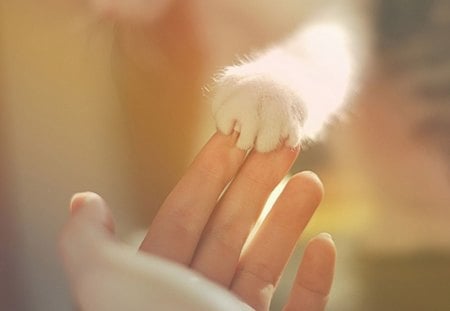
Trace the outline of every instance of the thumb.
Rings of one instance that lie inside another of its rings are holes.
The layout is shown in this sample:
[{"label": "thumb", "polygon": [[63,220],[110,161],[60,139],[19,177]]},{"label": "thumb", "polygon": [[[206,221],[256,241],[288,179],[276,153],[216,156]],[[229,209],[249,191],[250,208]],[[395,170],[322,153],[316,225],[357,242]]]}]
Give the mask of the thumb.
[{"label": "thumb", "polygon": [[105,202],[98,194],[91,192],[76,193],[72,198],[70,204],[71,217],[74,222],[79,222],[91,233],[96,233],[92,231],[96,231],[98,233],[102,232],[105,234],[114,235],[114,222],[110,211]]},{"label": "thumb", "polygon": [[72,198],[70,205],[71,216],[61,231],[59,242],[59,250],[65,266],[68,273],[73,276],[83,272],[88,264],[96,261],[101,255],[103,249],[114,240],[114,224],[111,213],[103,199],[97,194],[89,192],[75,194]]}]

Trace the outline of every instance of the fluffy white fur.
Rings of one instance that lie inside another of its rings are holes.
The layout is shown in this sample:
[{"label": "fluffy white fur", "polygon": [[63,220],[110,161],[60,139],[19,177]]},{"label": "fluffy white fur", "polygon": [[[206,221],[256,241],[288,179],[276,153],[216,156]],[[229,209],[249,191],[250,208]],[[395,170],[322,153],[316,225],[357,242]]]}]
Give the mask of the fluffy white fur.
[{"label": "fluffy white fur", "polygon": [[212,102],[213,112],[219,130],[227,134],[235,130],[240,132],[238,147],[245,149],[253,147],[262,152],[271,151],[284,142],[289,146],[295,147],[307,140],[315,139],[332,116],[337,114],[347,101],[355,83],[363,57],[364,47],[361,40],[361,25],[347,6],[338,6],[322,11],[294,32],[290,37],[248,61],[244,61],[237,65],[226,68],[216,80],[215,93]]},{"label": "fluffy white fur", "polygon": [[[315,139],[333,115],[335,117],[347,101],[357,80],[367,47],[363,40],[367,39],[367,26],[364,22],[364,10],[360,10],[365,1],[338,0],[336,1],[322,1],[316,5],[315,13],[286,39],[254,57],[224,69],[216,78],[213,95],[211,100],[213,112],[218,129],[227,135],[234,130],[241,132],[237,144],[242,150],[254,147],[261,152],[269,152],[284,143],[295,148],[306,140]],[[99,12],[105,12],[116,19],[126,20],[130,18],[148,22],[156,19],[168,9],[173,0],[135,0],[131,1],[109,0],[91,0]]]}]

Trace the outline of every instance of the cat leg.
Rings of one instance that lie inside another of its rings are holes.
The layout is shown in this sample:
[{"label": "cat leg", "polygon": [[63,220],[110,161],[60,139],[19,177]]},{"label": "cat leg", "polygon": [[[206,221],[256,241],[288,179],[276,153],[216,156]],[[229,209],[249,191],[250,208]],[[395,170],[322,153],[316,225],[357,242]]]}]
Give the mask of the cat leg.
[{"label": "cat leg", "polygon": [[253,147],[262,152],[268,152],[283,144],[293,147],[298,146],[303,141],[316,138],[332,116],[336,114],[345,103],[354,79],[354,59],[347,29],[342,24],[321,21],[298,30],[287,40],[253,58],[238,65],[228,67],[217,77],[212,102],[213,114],[219,130],[225,133],[235,130],[240,132],[240,138],[237,143],[238,147],[245,149]]}]

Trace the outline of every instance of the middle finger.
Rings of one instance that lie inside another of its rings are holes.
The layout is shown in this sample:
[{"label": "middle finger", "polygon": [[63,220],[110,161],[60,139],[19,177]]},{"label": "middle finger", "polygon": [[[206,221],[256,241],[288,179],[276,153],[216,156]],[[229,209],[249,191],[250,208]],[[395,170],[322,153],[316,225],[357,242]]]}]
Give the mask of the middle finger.
[{"label": "middle finger", "polygon": [[283,148],[274,152],[264,154],[255,152],[251,153],[235,179],[231,184],[216,207],[206,227],[196,251],[191,267],[203,274],[210,279],[225,286],[230,284],[236,268],[242,248],[249,234],[257,220],[266,201],[272,191],[281,180],[285,176],[298,154],[298,150],[293,150],[289,148]]}]

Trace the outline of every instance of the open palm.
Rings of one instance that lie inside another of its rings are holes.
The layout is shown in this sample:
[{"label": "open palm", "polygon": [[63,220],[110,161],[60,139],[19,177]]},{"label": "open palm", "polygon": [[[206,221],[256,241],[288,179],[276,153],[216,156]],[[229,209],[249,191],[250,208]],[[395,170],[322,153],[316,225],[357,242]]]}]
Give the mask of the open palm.
[{"label": "open palm", "polygon": [[[269,153],[246,152],[235,147],[237,134],[229,135],[215,134],[198,155],[184,176],[170,194],[154,219],[138,252],[118,241],[114,238],[112,217],[101,197],[91,193],[77,194],[72,201],[72,215],[61,235],[61,250],[75,298],[83,310],[148,310],[155,306],[160,310],[231,310],[245,310],[249,306],[256,310],[269,310],[270,302],[284,268],[304,228],[320,202],[322,195],[322,185],[314,174],[306,172],[295,175],[291,178],[269,214],[249,242],[248,238],[269,195],[286,174],[298,154],[298,150],[285,148]],[[334,272],[335,250],[334,243],[327,234],[321,234],[309,242],[285,309],[301,311],[324,310],[330,289]]]}]

